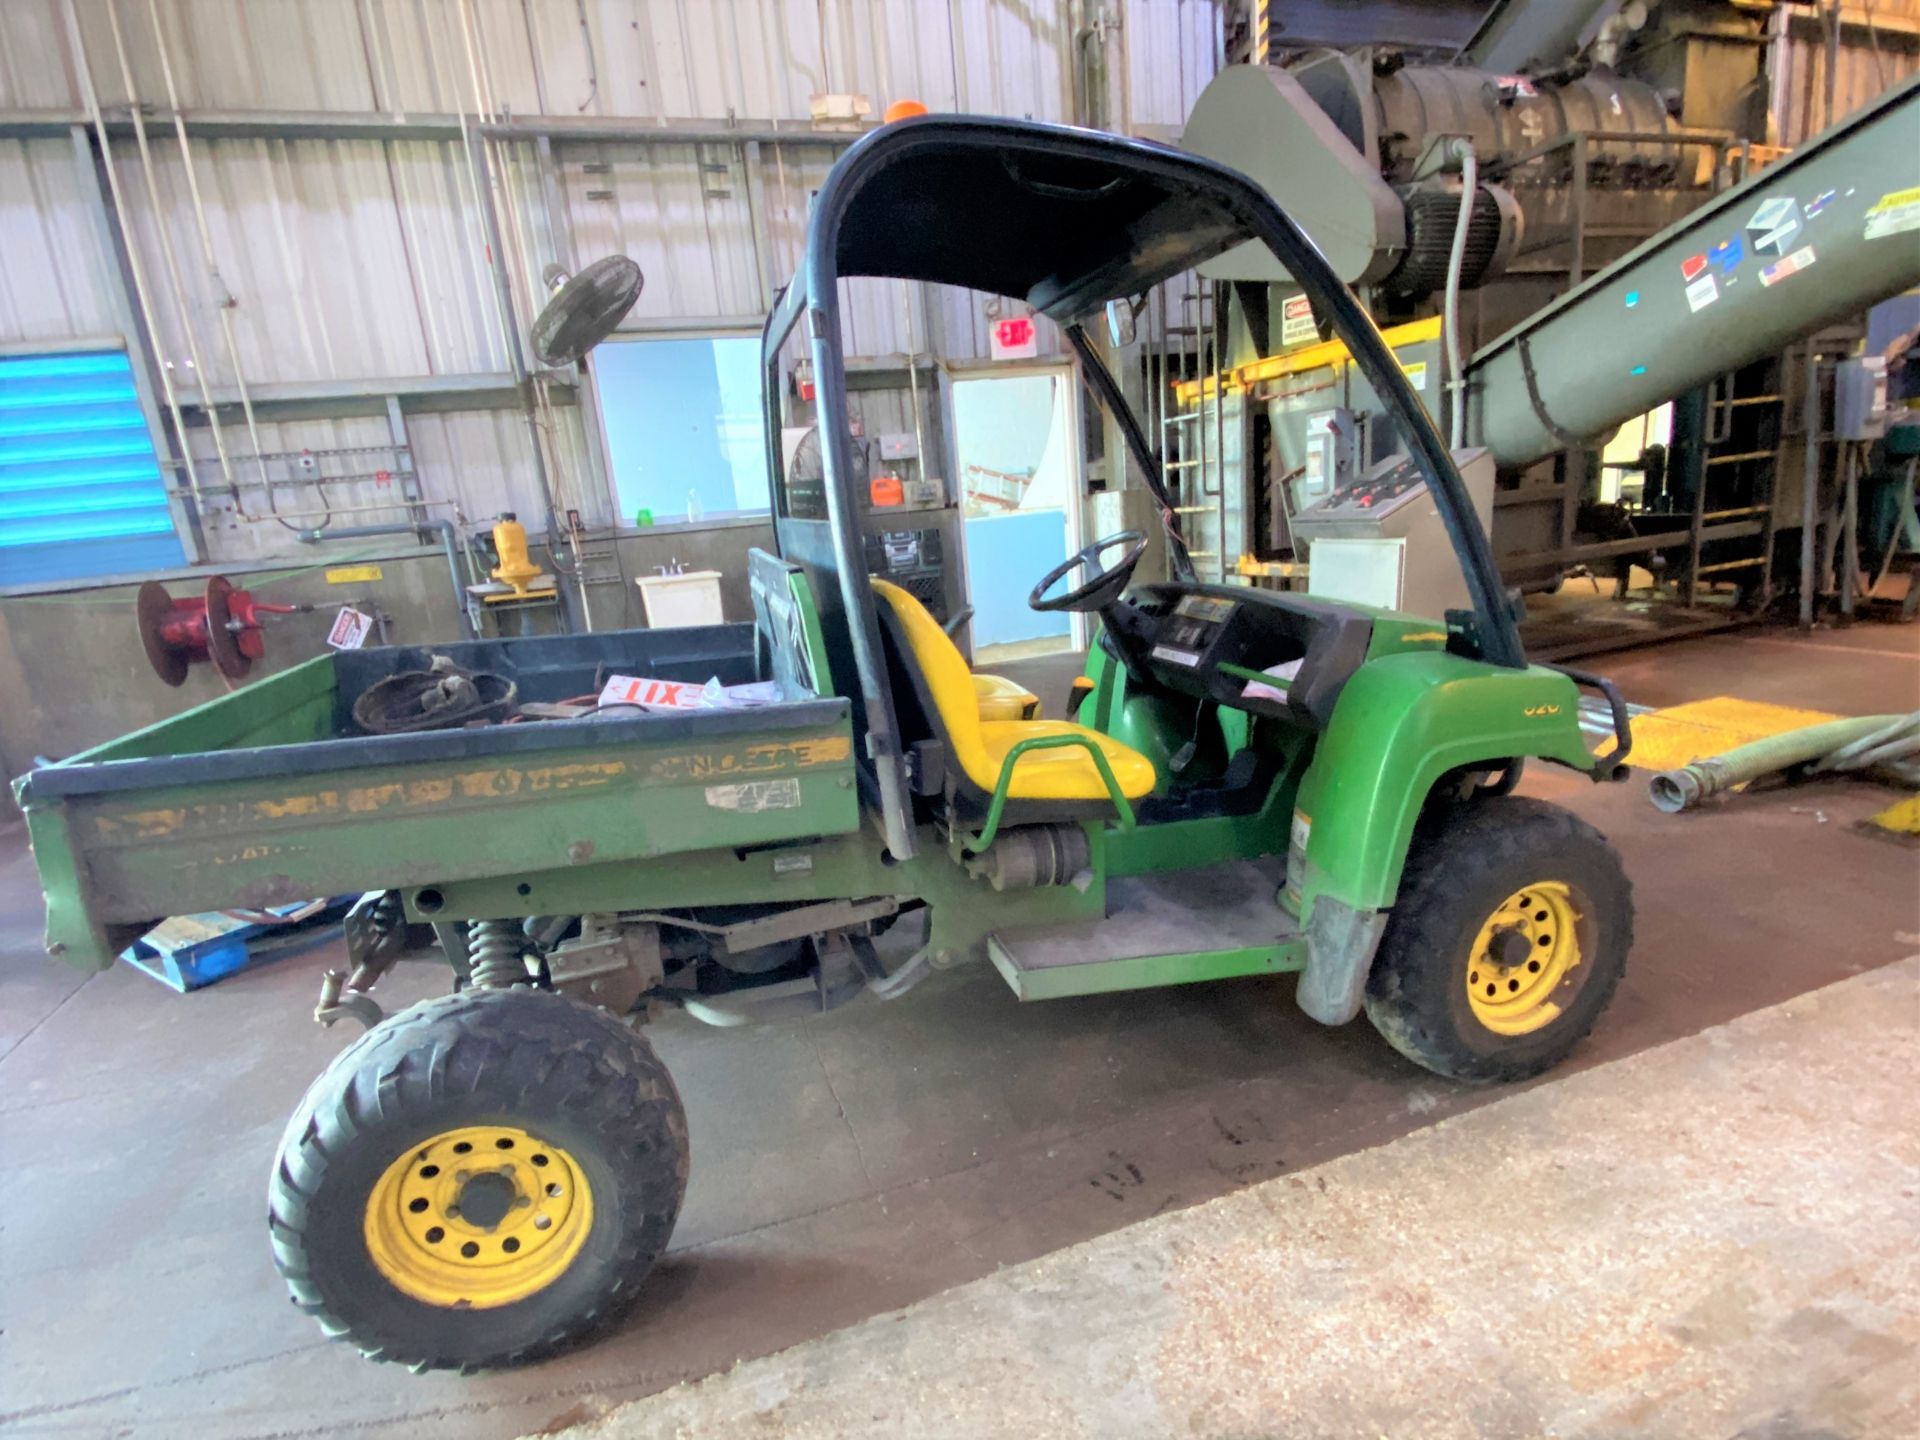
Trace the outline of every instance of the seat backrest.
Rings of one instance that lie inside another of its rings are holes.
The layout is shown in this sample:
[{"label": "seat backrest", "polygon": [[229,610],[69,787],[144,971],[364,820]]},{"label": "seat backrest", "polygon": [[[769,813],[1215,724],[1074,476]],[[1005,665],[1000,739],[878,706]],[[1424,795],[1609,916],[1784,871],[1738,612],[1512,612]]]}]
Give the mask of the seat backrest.
[{"label": "seat backrest", "polygon": [[776,680],[789,698],[833,695],[834,687],[810,580],[801,568],[756,547],[748,552],[750,591],[755,619],[760,678]]},{"label": "seat backrest", "polygon": [[970,668],[951,638],[918,599],[894,583],[876,577],[869,581],[890,614],[918,673],[915,677],[923,705],[936,713],[928,715],[937,724],[955,765],[976,785],[991,792],[997,780],[997,768],[992,764],[982,740],[977,697]]}]

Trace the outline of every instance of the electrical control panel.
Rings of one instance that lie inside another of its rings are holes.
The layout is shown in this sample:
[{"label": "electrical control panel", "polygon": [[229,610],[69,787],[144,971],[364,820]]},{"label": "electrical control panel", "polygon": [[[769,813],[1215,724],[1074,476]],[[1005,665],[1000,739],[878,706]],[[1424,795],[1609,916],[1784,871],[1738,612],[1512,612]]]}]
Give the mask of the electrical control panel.
[{"label": "electrical control panel", "polygon": [[1305,451],[1301,471],[1294,483],[1294,509],[1302,510],[1316,503],[1352,478],[1357,430],[1353,413],[1346,408],[1336,407],[1317,412],[1307,417],[1305,428]]},{"label": "electrical control panel", "polygon": [[[1392,455],[1352,477],[1293,518],[1292,534],[1308,548],[1309,593],[1331,599],[1370,604],[1436,618],[1470,603],[1463,572],[1425,480],[1410,455],[1403,452]],[[1454,459],[1481,527],[1490,526],[1495,475],[1492,458],[1483,448],[1455,451]]]},{"label": "electrical control panel", "polygon": [[1880,439],[1885,435],[1888,417],[1888,379],[1885,360],[1878,355],[1845,360],[1835,367],[1834,431],[1836,438],[1845,441],[1868,441]]},{"label": "electrical control panel", "polygon": [[1314,513],[1324,520],[1343,518],[1376,522],[1402,507],[1416,503],[1426,495],[1426,483],[1411,458],[1403,454],[1394,456],[1334,489]]}]

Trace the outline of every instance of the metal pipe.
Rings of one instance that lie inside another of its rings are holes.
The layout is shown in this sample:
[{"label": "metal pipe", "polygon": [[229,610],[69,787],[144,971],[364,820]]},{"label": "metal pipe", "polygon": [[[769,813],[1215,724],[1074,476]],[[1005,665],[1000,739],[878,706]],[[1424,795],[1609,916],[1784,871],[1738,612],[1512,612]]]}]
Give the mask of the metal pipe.
[{"label": "metal pipe", "polygon": [[1831,127],[1837,118],[1837,91],[1840,30],[1840,0],[1830,0],[1823,13],[1825,29],[1823,117],[1822,128]]},{"label": "metal pipe", "polygon": [[916,447],[917,476],[923,481],[928,475],[922,411],[917,374],[917,342],[914,331],[912,312],[912,281],[901,280],[900,285],[901,306],[907,346],[907,374]]},{"label": "metal pipe", "polygon": [[300,542],[311,544],[327,540],[341,540],[396,535],[412,535],[424,542],[428,531],[438,535],[445,553],[463,637],[467,639],[477,638],[467,606],[467,597],[458,559],[459,536],[451,521],[442,519],[403,524],[368,525],[305,531],[299,534]]},{"label": "metal pipe", "polygon": [[[503,340],[520,395],[529,438],[531,460],[544,511],[548,554],[558,575],[578,579],[580,571],[576,550],[573,561],[562,563],[558,547],[561,530],[545,454],[539,411],[542,395],[530,383],[529,370],[521,353],[513,283],[505,252],[504,239],[494,195],[497,180],[493,142],[483,136],[477,151],[468,134],[468,159],[475,172],[477,197],[490,257]],[[477,23],[470,15],[469,0],[455,0],[476,112],[482,116],[494,113],[490,81],[476,35]],[[578,622],[566,586],[560,585],[561,612],[570,630]],[[463,132],[467,132],[464,103],[460,111]],[[583,597],[585,587],[576,587]]]},{"label": "metal pipe", "polygon": [[1452,147],[1461,165],[1461,198],[1449,256],[1444,295],[1444,325],[1446,334],[1449,381],[1449,402],[1447,440],[1450,447],[1459,448],[1463,443],[1465,428],[1465,385],[1463,348],[1460,335],[1459,302],[1466,246],[1473,208],[1477,199],[1478,177],[1477,156],[1469,140],[1455,139]]},{"label": "metal pipe", "polygon": [[[113,202],[114,217],[120,231],[140,318],[150,342],[157,346],[160,338],[146,275],[127,217],[128,213],[113,158],[105,121],[98,101],[74,0],[64,0],[63,13],[84,99],[99,144],[101,161]],[[155,367],[174,427],[174,438],[181,451],[179,462],[198,513],[203,498],[197,467],[186,439],[187,430],[180,403],[169,368],[156,357]],[[174,463],[171,457],[165,458],[169,468]]]},{"label": "metal pipe", "polygon": [[1816,536],[1820,464],[1819,458],[1820,402],[1819,358],[1810,346],[1806,358],[1806,384],[1803,415],[1804,437],[1804,484],[1801,515],[1799,621],[1801,629],[1812,629],[1816,584]]},{"label": "metal pipe", "polygon": [[[277,511],[278,517],[289,520],[325,517],[331,515],[370,513],[389,513],[397,508],[402,510],[452,505],[456,502],[444,500],[421,500],[416,502],[396,501],[354,506],[329,506],[324,509]],[[329,483],[336,480],[368,478],[369,477],[326,477]],[[242,482],[243,486],[257,489],[257,482]],[[314,531],[327,530],[330,534],[330,527],[311,527]]]},{"label": "metal pipe", "polygon": [[[1480,350],[1469,362],[1469,409],[1477,437],[1503,466],[1516,467],[1599,435],[1700,384],[1815,333],[1834,317],[1853,313],[1920,283],[1920,253],[1896,237],[1882,237],[1873,213],[1880,197],[1920,183],[1912,134],[1920,109],[1920,77],[1912,77],[1741,185],[1714,198]],[[1759,204],[1798,191],[1832,195],[1817,221],[1819,241],[1781,257],[1753,258],[1761,283],[1720,284],[1712,270],[1687,281],[1682,264],[1745,223]]]},{"label": "metal pipe", "polygon": [[[191,147],[181,115],[179,97],[158,7],[158,0],[148,0],[149,18],[155,34],[155,45],[181,156],[206,270],[217,291],[215,302],[227,357],[270,510],[277,510],[274,486],[261,457],[263,446],[249,388],[241,362],[232,317],[233,299],[221,278]],[[245,515],[235,494],[236,510]]]},{"label": "metal pipe", "polygon": [[[1217,303],[1223,282],[1209,282],[1207,311],[1208,317],[1207,335],[1210,357],[1208,373],[1215,377],[1214,436],[1213,456],[1216,472],[1215,490],[1217,542],[1221,551],[1220,580],[1224,583],[1227,577],[1228,517],[1226,480],[1223,355],[1224,347],[1223,308]],[[1204,493],[1205,475],[1203,471],[1202,488]]]},{"label": "metal pipe", "polygon": [[1687,568],[1683,589],[1683,603],[1690,608],[1696,603],[1698,592],[1698,576],[1705,524],[1708,466],[1711,462],[1704,455],[1705,448],[1711,443],[1711,392],[1707,390],[1692,391],[1676,403],[1674,413],[1677,418],[1683,405],[1692,412],[1698,423],[1693,442],[1687,446],[1683,462],[1686,477],[1691,483]]},{"label": "metal pipe", "polygon": [[1850,619],[1855,614],[1860,572],[1859,560],[1857,499],[1860,462],[1859,446],[1851,443],[1842,444],[1840,457],[1842,486],[1840,521],[1840,606],[1842,615]]},{"label": "metal pipe", "polygon": [[[164,265],[179,313],[179,319],[202,396],[224,481],[232,488],[234,477],[222,428],[213,407],[210,381],[205,367],[179,267],[165,221],[166,209],[161,198],[144,121],[126,48],[117,0],[107,0],[107,12],[123,82],[131,104],[131,117]],[[230,494],[236,513],[245,517],[246,511],[236,488]]]}]

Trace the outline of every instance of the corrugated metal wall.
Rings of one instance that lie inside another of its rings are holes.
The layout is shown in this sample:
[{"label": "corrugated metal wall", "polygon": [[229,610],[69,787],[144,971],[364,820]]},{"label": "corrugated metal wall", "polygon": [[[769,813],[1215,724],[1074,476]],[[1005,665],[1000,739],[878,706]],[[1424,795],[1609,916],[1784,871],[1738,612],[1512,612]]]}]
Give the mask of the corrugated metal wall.
[{"label": "corrugated metal wall", "polygon": [[[1078,24],[1103,7],[1080,0],[198,0],[74,0],[78,53],[62,0],[8,0],[0,6],[0,111],[46,111],[74,123],[85,118],[87,82],[109,115],[135,99],[147,107],[151,169],[130,137],[112,140],[114,175],[151,298],[156,358],[190,406],[206,387],[227,400],[242,380],[256,397],[417,376],[506,375],[510,358],[474,170],[460,139],[195,138],[190,147],[214,262],[207,265],[183,156],[172,132],[163,52],[183,110],[409,118],[477,115],[792,125],[795,138],[756,147],[555,138],[546,171],[533,141],[496,141],[496,191],[519,328],[532,316],[548,262],[624,251],[640,261],[648,282],[629,329],[755,322],[797,258],[809,201],[838,152],[810,131],[809,98],[820,93],[864,93],[876,110],[907,96],[933,107],[1059,120],[1073,117]],[[0,344],[118,334],[122,271],[96,223],[94,185],[69,138],[0,139]],[[1151,134],[1173,134],[1218,62],[1217,0],[1105,0],[1120,22],[1103,41],[1116,125]],[[410,416],[408,430],[424,496],[476,519],[507,507],[537,515],[529,427],[517,411]],[[846,345],[855,356],[900,356],[912,348],[963,361],[985,354],[989,317],[980,296],[904,297],[897,283],[849,284]],[[551,411],[547,459],[560,505],[602,522],[611,512],[578,408]],[[268,422],[258,442],[268,452],[363,449],[388,442],[384,418]],[[205,542],[215,561],[284,551],[292,537],[282,526],[234,519],[230,504],[210,501]],[[392,506],[394,486],[362,478],[328,485],[326,501],[340,507]],[[190,414],[191,452],[205,484],[221,479],[213,435]],[[247,455],[254,443],[225,410],[229,455]],[[350,473],[377,467],[348,455],[332,468]],[[304,510],[320,502],[305,485],[289,495]],[[238,365],[228,356],[221,323],[230,321]]]},{"label": "corrugated metal wall", "polygon": [[1794,18],[1789,27],[1785,14],[1776,17],[1771,99],[1778,130],[1778,144],[1793,146],[1848,115],[1913,74],[1920,73],[1920,0],[1878,0],[1872,4],[1849,3],[1842,6],[1837,61],[1833,68],[1835,93],[1831,116],[1827,109],[1828,48],[1825,6]]},{"label": "corrugated metal wall", "polygon": [[113,335],[118,327],[111,298],[117,279],[89,213],[72,143],[68,140],[0,139],[0,344]]}]

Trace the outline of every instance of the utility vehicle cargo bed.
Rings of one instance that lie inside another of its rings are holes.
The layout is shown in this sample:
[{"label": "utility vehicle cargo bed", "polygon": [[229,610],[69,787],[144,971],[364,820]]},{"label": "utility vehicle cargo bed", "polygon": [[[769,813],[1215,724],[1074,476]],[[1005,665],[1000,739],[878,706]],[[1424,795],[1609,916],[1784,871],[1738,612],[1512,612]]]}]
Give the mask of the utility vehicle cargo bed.
[{"label": "utility vehicle cargo bed", "polygon": [[277,904],[319,896],[526,872],[851,831],[859,824],[847,701],[803,698],[756,709],[617,714],[385,736],[357,733],[351,704],[376,681],[445,656],[467,670],[500,672],[517,682],[521,701],[555,701],[597,692],[610,674],[731,683],[760,679],[751,624],[374,649],[322,656],[136,733],[22,777],[16,784],[48,900],[48,949],[82,965],[109,965],[130,930],[170,914]]}]

